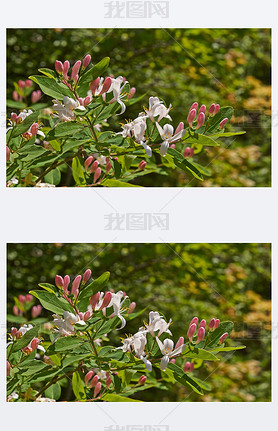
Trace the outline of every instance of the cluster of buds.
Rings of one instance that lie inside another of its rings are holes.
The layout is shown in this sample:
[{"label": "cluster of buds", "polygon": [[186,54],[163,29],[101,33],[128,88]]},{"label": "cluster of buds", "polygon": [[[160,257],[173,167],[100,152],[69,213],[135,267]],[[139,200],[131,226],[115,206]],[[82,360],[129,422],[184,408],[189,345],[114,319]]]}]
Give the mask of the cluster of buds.
[{"label": "cluster of buds", "polygon": [[[195,317],[191,320],[187,334],[188,337],[190,342],[194,344],[197,344],[204,340],[205,336],[206,320],[204,319],[201,320],[197,329],[197,326],[199,321],[198,317]],[[213,331],[219,327],[220,321],[219,319],[212,318],[209,323],[208,326],[208,330],[209,332]],[[228,336],[227,332],[221,336],[219,340],[219,344],[222,344]],[[193,338],[194,336],[194,340],[193,342]],[[197,330],[197,334],[196,333]]]},{"label": "cluster of buds", "polygon": [[28,79],[24,81],[23,80],[19,80],[16,87],[17,88],[17,92],[16,90],[13,91],[12,96],[15,101],[21,101],[26,94],[26,88],[27,90],[29,89],[33,86],[33,82],[29,79]]},{"label": "cluster of buds", "polygon": [[22,315],[25,310],[25,304],[27,304],[33,301],[33,296],[30,294],[25,295],[25,296],[20,294],[17,299],[18,299],[19,306],[15,305],[13,307],[13,312],[15,316]]},{"label": "cluster of buds", "polygon": [[194,368],[194,363],[192,362],[186,362],[183,369],[185,373],[189,372],[193,372]]},{"label": "cluster of buds", "polygon": [[55,62],[55,69],[58,74],[62,77],[64,83],[67,84],[69,80],[74,82],[75,84],[77,83],[79,79],[79,75],[80,71],[84,71],[89,65],[91,61],[91,55],[87,54],[84,58],[82,63],[80,60],[76,61],[72,67],[70,78],[69,78],[68,74],[70,67],[70,63],[67,59],[63,64],[61,61],[57,60]]},{"label": "cluster of buds", "polygon": [[31,127],[30,127],[28,131],[22,134],[22,137],[27,140],[31,139],[32,137],[37,135],[39,131],[39,124],[37,123],[33,123]]},{"label": "cluster of buds", "polygon": [[92,369],[87,372],[84,378],[85,385],[90,389],[94,388],[94,398],[98,397],[102,387],[102,385],[101,381],[105,384],[106,388],[109,388],[112,382],[111,376],[109,372],[106,372],[102,370],[96,369]]},{"label": "cluster of buds", "polygon": [[185,158],[192,158],[194,154],[194,148],[190,147],[186,147],[183,154]]},{"label": "cluster of buds", "polygon": [[[204,125],[206,118],[206,105],[201,105],[201,106],[198,111],[198,102],[194,102],[191,106],[188,114],[187,121],[189,125],[189,127],[195,130],[199,129],[200,128]],[[212,117],[218,113],[221,105],[213,103],[209,108],[208,111],[208,118]],[[228,120],[228,118],[224,118],[220,123],[219,125],[219,129],[222,129],[224,127]]]},{"label": "cluster of buds", "polygon": [[102,171],[100,166],[98,165],[105,165],[106,174],[108,174],[110,171],[112,167],[111,161],[109,157],[101,156],[97,158],[94,157],[94,155],[91,155],[86,158],[84,165],[85,170],[89,175],[94,173],[93,182],[94,183],[96,183],[99,179],[101,175]]},{"label": "cluster of buds", "polygon": [[90,278],[92,273],[90,269],[88,269],[84,272],[83,277],[81,275],[77,275],[74,279],[72,283],[71,289],[69,292],[70,277],[69,275],[65,275],[64,279],[62,276],[58,275],[55,276],[55,283],[57,287],[63,291],[63,296],[72,306],[72,302],[68,295],[72,295],[75,299],[78,297],[80,288],[81,288],[88,282]]},{"label": "cluster of buds", "polygon": [[34,351],[38,349],[40,343],[40,339],[38,338],[33,338],[31,342],[30,342],[28,346],[24,347],[22,350],[23,353],[27,354],[27,355],[32,353]]}]

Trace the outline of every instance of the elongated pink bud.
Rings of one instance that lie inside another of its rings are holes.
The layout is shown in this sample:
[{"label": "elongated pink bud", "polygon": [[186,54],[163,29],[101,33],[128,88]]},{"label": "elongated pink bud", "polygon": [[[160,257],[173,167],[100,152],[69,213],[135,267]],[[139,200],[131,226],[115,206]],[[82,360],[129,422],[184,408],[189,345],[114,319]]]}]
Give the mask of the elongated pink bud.
[{"label": "elongated pink bud", "polygon": [[64,67],[61,61],[57,60],[55,62],[55,69],[57,73],[62,74],[63,74],[64,70]]},{"label": "elongated pink bud", "polygon": [[16,122],[17,118],[17,114],[15,113],[11,113],[11,120],[14,124]]},{"label": "elongated pink bud", "polygon": [[76,297],[78,296],[79,290],[79,286],[82,278],[81,275],[77,275],[72,284],[71,293],[72,294]]},{"label": "elongated pink bud", "polygon": [[12,93],[12,96],[15,101],[18,101],[19,100],[19,96],[17,92],[17,91],[14,90]]},{"label": "elongated pink bud", "polygon": [[70,281],[70,279],[69,275],[65,275],[64,280],[64,284],[63,288],[65,293],[68,293],[67,289],[69,285]]},{"label": "elongated pink bud", "polygon": [[96,90],[97,90],[98,87],[100,82],[100,77],[97,78],[93,81],[92,81],[90,85],[90,89],[92,93],[92,95],[94,95]]},{"label": "elongated pink bud", "polygon": [[128,314],[131,314],[134,310],[136,307],[136,302],[131,302],[128,310]]},{"label": "elongated pink bud", "polygon": [[82,67],[83,69],[87,68],[91,61],[91,56],[92,55],[88,54],[84,57]]},{"label": "elongated pink bud", "polygon": [[204,327],[205,329],[206,325],[206,320],[204,319],[202,319],[199,325],[199,327]]},{"label": "elongated pink bud", "polygon": [[37,123],[33,123],[33,124],[30,129],[30,131],[33,137],[34,136],[37,134],[37,133],[39,129],[39,125]]},{"label": "elongated pink bud", "polygon": [[73,66],[72,68],[71,79],[75,79],[75,78],[78,74],[80,69],[81,63],[81,62],[79,59]]},{"label": "elongated pink bud", "polygon": [[99,379],[98,375],[95,375],[92,380],[90,386],[90,388],[95,387],[97,384],[99,380]]},{"label": "elongated pink bud", "polygon": [[20,313],[19,309],[15,304],[13,307],[13,314],[16,316],[18,316]]},{"label": "elongated pink bud", "polygon": [[86,386],[87,386],[90,380],[94,375],[94,371],[90,370],[90,372],[89,370],[85,376],[84,381]]},{"label": "elongated pink bud", "polygon": [[18,86],[23,89],[27,86],[26,85],[25,81],[21,80],[18,81]]},{"label": "elongated pink bud", "polygon": [[199,108],[199,113],[203,112],[204,114],[206,111],[206,105],[201,105],[200,110]]},{"label": "elongated pink bud", "polygon": [[90,279],[92,272],[90,269],[87,269],[83,275],[83,283],[85,283]]},{"label": "elongated pink bud", "polygon": [[197,129],[203,126],[203,125],[205,121],[205,116],[204,112],[200,112],[198,116],[197,122],[197,126],[196,129]]},{"label": "elongated pink bud", "polygon": [[100,310],[104,309],[105,308],[110,304],[112,297],[112,293],[108,291],[108,292],[105,293],[102,304],[101,305]]},{"label": "elongated pink bud", "polygon": [[220,321],[221,320],[217,319],[216,318],[215,323],[214,329],[217,329],[219,327]]},{"label": "elongated pink bud", "polygon": [[99,94],[100,95],[101,95],[107,92],[110,88],[112,83],[112,79],[110,77],[106,77],[104,81],[103,86]]},{"label": "elongated pink bud", "polygon": [[228,118],[224,118],[220,123],[219,125],[219,129],[223,129],[227,122],[228,122]]},{"label": "elongated pink bud", "polygon": [[210,107],[208,112],[209,112],[210,115],[213,115],[214,114],[216,105],[213,103]]},{"label": "elongated pink bud", "polygon": [[110,169],[111,171],[112,166],[110,160],[108,160],[106,164],[106,173],[109,173]]},{"label": "elongated pink bud", "polygon": [[196,344],[200,343],[204,338],[205,336],[205,329],[204,327],[200,327],[198,330],[197,335],[197,339]]},{"label": "elongated pink bud", "polygon": [[193,157],[194,153],[194,148],[186,147],[184,152],[183,154],[185,158],[192,157]]},{"label": "elongated pink bud", "polygon": [[184,371],[185,372],[191,371],[190,370],[190,365],[191,363],[190,362],[186,362],[183,369]]},{"label": "elongated pink bud", "polygon": [[199,320],[198,317],[194,317],[191,321],[189,325],[189,328],[194,322],[197,326]]},{"label": "elongated pink bud", "polygon": [[184,129],[184,123],[182,122],[180,122],[175,131],[174,134],[175,135]]},{"label": "elongated pink bud", "polygon": [[112,381],[111,377],[112,376],[108,375],[106,381],[106,386],[107,388],[111,385]]},{"label": "elongated pink bud", "polygon": [[83,319],[84,321],[84,313],[83,312],[79,312],[78,315],[82,321]]},{"label": "elongated pink bud", "polygon": [[194,120],[196,116],[197,112],[197,110],[193,108],[193,109],[190,110],[187,118],[187,121],[190,127],[192,127],[192,123]]},{"label": "elongated pink bud", "polygon": [[41,313],[42,309],[41,305],[37,305],[36,307],[36,305],[32,307],[32,312],[31,310],[32,318],[34,318],[38,317]]},{"label": "elongated pink bud", "polygon": [[144,170],[147,164],[147,162],[143,160],[139,163],[138,168],[140,170]]},{"label": "elongated pink bud", "polygon": [[33,300],[33,296],[30,294],[26,294],[25,299],[26,297],[26,301],[31,302]]},{"label": "elongated pink bud", "polygon": [[6,371],[8,377],[10,374],[10,369],[11,367],[9,362],[7,359],[6,364]]},{"label": "elongated pink bud", "polygon": [[102,168],[98,167],[95,172],[93,181],[95,184],[100,177],[101,175],[101,169]]},{"label": "elongated pink bud", "polygon": [[31,346],[32,350],[36,350],[38,348],[40,340],[37,338],[33,338],[33,340],[31,342]]},{"label": "elongated pink bud", "polygon": [[192,341],[192,339],[195,332],[197,328],[197,327],[196,323],[192,323],[194,324],[191,324],[188,330],[187,335],[190,341],[191,343]]},{"label": "elongated pink bud", "polygon": [[85,161],[84,166],[85,170],[87,171],[90,164],[93,162],[94,158],[93,156],[89,156]]},{"label": "elongated pink bud", "polygon": [[131,87],[128,95],[128,100],[132,98],[136,92],[136,88],[135,87]]},{"label": "elongated pink bud", "polygon": [[174,349],[176,349],[184,344],[184,337],[180,337],[176,344]]},{"label": "elongated pink bud", "polygon": [[68,79],[67,73],[68,73],[70,66],[70,64],[68,60],[66,60],[63,65],[63,77],[66,79]]},{"label": "elongated pink bud", "polygon": [[22,303],[22,304],[26,302],[26,297],[23,295],[19,295],[18,298],[19,302]]},{"label": "elongated pink bud", "polygon": [[144,375],[143,375],[139,378],[138,383],[140,385],[144,385],[147,379],[148,378]]},{"label": "elongated pink bud", "polygon": [[33,85],[33,81],[29,79],[25,80],[25,85],[28,87],[32,87]]},{"label": "elongated pink bud", "polygon": [[31,100],[34,105],[36,102],[40,100],[41,96],[41,94],[42,94],[40,90],[36,90],[38,91],[33,91],[31,95]]},{"label": "elongated pink bud", "polygon": [[10,159],[10,149],[7,145],[6,147],[6,161],[7,163]]},{"label": "elongated pink bud", "polygon": [[15,337],[17,332],[17,328],[16,327],[12,327],[11,329],[11,333],[12,337]]},{"label": "elongated pink bud", "polygon": [[84,314],[84,316],[83,320],[86,321],[89,319],[90,319],[91,315],[91,313],[88,309]]},{"label": "elongated pink bud", "polygon": [[212,318],[211,321],[210,321],[208,326],[210,330],[213,330],[215,325],[215,318]]},{"label": "elongated pink bud", "polygon": [[63,279],[60,275],[56,275],[55,278],[55,283],[58,288],[63,288],[64,284],[64,280]]},{"label": "elongated pink bud", "polygon": [[94,392],[94,398],[96,398],[100,392],[101,390],[101,382],[98,382],[95,387]]},{"label": "elongated pink bud", "polygon": [[96,171],[99,165],[98,159],[97,161],[96,159],[91,166],[89,171],[89,175],[90,174]]},{"label": "elongated pink bud", "polygon": [[192,111],[190,110],[195,109],[197,112],[198,106],[198,102],[194,102],[191,106],[189,111]]},{"label": "elongated pink bud", "polygon": [[100,297],[100,292],[97,292],[96,294],[92,296],[90,300],[90,304],[92,307],[94,309],[98,302]]},{"label": "elongated pink bud", "polygon": [[170,148],[176,149],[176,145],[174,143],[170,145]]},{"label": "elongated pink bud", "polygon": [[214,115],[218,113],[220,108],[220,105],[218,104],[216,104],[215,107]]},{"label": "elongated pink bud", "polygon": [[222,344],[228,336],[229,335],[227,332],[225,333],[221,336],[219,340],[219,344]]},{"label": "elongated pink bud", "polygon": [[86,96],[83,103],[84,103],[84,107],[86,107],[91,101],[91,97],[90,96]]}]

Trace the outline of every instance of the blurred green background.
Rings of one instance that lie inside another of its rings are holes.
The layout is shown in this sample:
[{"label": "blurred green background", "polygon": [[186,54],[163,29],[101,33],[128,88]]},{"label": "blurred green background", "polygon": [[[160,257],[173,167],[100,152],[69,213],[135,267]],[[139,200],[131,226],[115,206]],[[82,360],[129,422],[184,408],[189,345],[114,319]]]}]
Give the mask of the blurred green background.
[{"label": "blurred green background", "polygon": [[[190,392],[180,385],[173,386],[170,392],[155,390],[140,392],[140,399],[147,401],[271,401],[271,249],[270,244],[72,244],[9,244],[7,253],[8,261],[8,313],[12,315],[13,298],[37,287],[38,283],[45,282],[54,283],[55,274],[74,276],[88,268],[92,269],[94,279],[106,271],[112,272],[108,289],[124,290],[137,305],[137,311],[146,307],[146,311],[138,318],[128,323],[123,331],[114,331],[112,336],[114,345],[121,345],[120,337],[127,333],[134,333],[141,326],[143,320],[148,321],[148,311],[156,310],[164,313],[167,321],[172,318],[174,323],[171,327],[175,342],[181,335],[186,337],[189,321],[195,316],[209,320],[213,317],[234,321],[235,327],[228,345],[247,345],[246,349],[224,354],[219,364],[207,364],[195,373],[196,377],[203,379],[212,386],[212,390],[202,397],[193,393],[187,398]],[[52,320],[50,312],[44,311],[43,316],[48,316]],[[11,320],[7,326],[12,326]]]},{"label": "blurred green background", "polygon": [[[232,105],[235,109],[235,115],[227,130],[247,130],[247,135],[226,139],[221,148],[209,148],[199,157],[197,161],[211,170],[211,176],[201,183],[177,169],[170,177],[155,175],[146,175],[140,184],[147,186],[271,186],[271,162],[270,158],[271,144],[270,128],[271,102],[271,29],[7,29],[8,82],[7,97],[11,99],[13,83],[37,73],[37,69],[41,67],[54,68],[55,59],[75,61],[90,52],[95,63],[105,56],[112,57],[108,73],[125,76],[133,86],[137,87],[137,95],[147,94],[143,100],[128,108],[123,118],[135,118],[142,109],[142,105],[147,106],[149,95],[159,96],[174,107],[171,113],[174,125],[186,120],[189,108],[194,101],[208,105],[214,102],[223,106]],[[113,130],[120,131],[118,119],[112,123]]]}]

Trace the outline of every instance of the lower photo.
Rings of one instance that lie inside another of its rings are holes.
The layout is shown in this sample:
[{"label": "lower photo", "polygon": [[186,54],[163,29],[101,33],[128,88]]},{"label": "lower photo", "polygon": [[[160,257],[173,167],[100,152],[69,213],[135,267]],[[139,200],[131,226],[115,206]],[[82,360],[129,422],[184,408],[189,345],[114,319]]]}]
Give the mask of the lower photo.
[{"label": "lower photo", "polygon": [[23,243],[8,243],[7,248],[7,402],[271,402],[271,244],[265,243]]}]

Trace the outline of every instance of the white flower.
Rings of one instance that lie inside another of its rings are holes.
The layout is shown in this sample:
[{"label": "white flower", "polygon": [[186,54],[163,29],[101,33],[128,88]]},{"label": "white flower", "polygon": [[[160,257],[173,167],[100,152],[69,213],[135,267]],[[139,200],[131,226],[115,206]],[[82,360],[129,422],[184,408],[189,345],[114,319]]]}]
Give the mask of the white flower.
[{"label": "white flower", "polygon": [[33,328],[34,327],[30,324],[26,325],[25,323],[23,326],[19,328],[18,333],[21,333],[22,336],[25,335],[26,332]]},{"label": "white flower", "polygon": [[165,124],[162,128],[157,121],[156,125],[160,135],[163,141],[161,145],[160,152],[162,156],[165,156],[169,147],[169,144],[177,141],[182,138],[186,132],[185,130],[181,130],[181,131],[174,135],[174,130],[173,126],[169,124]]},{"label": "white flower", "polygon": [[112,298],[108,306],[109,307],[113,306],[113,314],[118,317],[121,321],[121,326],[119,329],[119,330],[123,328],[126,324],[126,320],[123,318],[122,313],[126,312],[124,311],[126,310],[122,309],[122,306],[124,302],[128,297],[126,296],[123,297],[123,293],[124,292],[120,291],[116,293],[112,293]]},{"label": "white flower", "polygon": [[172,335],[171,330],[170,332],[169,327],[172,321],[172,319],[169,320],[168,324],[158,312],[150,311],[149,316],[149,323],[146,327],[148,332],[153,336],[156,331],[159,331],[157,335],[159,336],[163,333],[166,332]]},{"label": "white flower", "polygon": [[144,147],[145,150],[148,157],[151,157],[152,153],[152,152],[151,148],[147,145],[147,142],[145,136],[144,137],[147,126],[146,123],[146,116],[140,116],[136,118],[136,119],[129,123],[122,125],[123,131],[119,133],[124,137],[130,137],[134,136],[135,141]]},{"label": "white flower", "polygon": [[171,117],[168,114],[172,106],[171,103],[169,107],[170,108],[166,108],[162,101],[160,101],[158,97],[152,97],[152,95],[149,99],[149,109],[145,111],[146,116],[150,118],[152,122],[153,120],[154,122],[154,118],[158,116],[157,122],[158,120],[158,122],[163,118],[167,118],[171,120],[169,121],[172,121]]},{"label": "white flower", "polygon": [[16,177],[12,177],[7,183],[7,187],[10,187],[12,185],[17,185],[18,183],[18,179]]},{"label": "white flower", "polygon": [[94,371],[97,376],[98,374],[99,379],[106,379],[106,373],[105,371],[98,368],[93,368],[93,372]]},{"label": "white flower", "polygon": [[125,352],[129,351],[130,353],[133,348],[136,357],[144,362],[145,365],[147,370],[150,371],[152,370],[152,366],[151,362],[147,360],[146,354],[144,350],[147,342],[146,335],[147,331],[143,330],[140,330],[132,336],[123,340],[123,346],[119,347],[119,349],[122,349],[124,353]]},{"label": "white flower", "polygon": [[99,153],[94,153],[93,156],[99,163],[101,165],[106,165],[106,157],[102,155],[97,154]]},{"label": "white flower", "polygon": [[186,348],[186,344],[183,344],[179,347],[177,349],[173,350],[174,346],[174,342],[170,339],[165,339],[162,344],[158,337],[156,337],[156,340],[163,356],[160,363],[160,367],[162,371],[165,371],[169,362],[169,358],[170,358],[179,354]]},{"label": "white flower", "polygon": [[120,76],[116,78],[112,78],[112,82],[110,87],[107,93],[113,92],[113,96],[115,100],[115,101],[119,103],[121,107],[121,112],[117,115],[120,115],[124,113],[126,109],[126,107],[124,103],[123,103],[121,99],[126,97],[127,96],[124,92],[123,94],[122,91],[124,87],[128,82],[121,76]]},{"label": "white flower", "polygon": [[67,311],[65,311],[62,318],[54,313],[53,317],[54,317],[53,323],[58,329],[54,330],[57,332],[61,335],[65,336],[69,336],[70,335],[75,334],[75,329],[73,325],[77,324],[81,325],[85,325],[85,322],[80,319],[79,316],[75,315],[74,314]]},{"label": "white flower", "polygon": [[22,121],[28,116],[34,112],[31,110],[25,110],[25,109],[18,115],[19,116],[17,117],[22,119]]},{"label": "white flower", "polygon": [[73,119],[75,119],[75,114],[73,111],[77,109],[83,112],[86,108],[85,107],[80,105],[79,101],[77,101],[73,99],[66,96],[63,99],[63,103],[60,102],[56,100],[53,100],[54,104],[52,108],[56,113],[53,116],[63,121],[69,121]]}]

